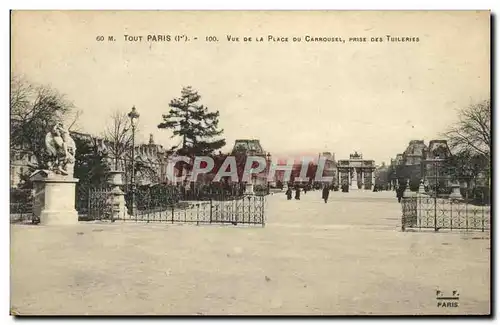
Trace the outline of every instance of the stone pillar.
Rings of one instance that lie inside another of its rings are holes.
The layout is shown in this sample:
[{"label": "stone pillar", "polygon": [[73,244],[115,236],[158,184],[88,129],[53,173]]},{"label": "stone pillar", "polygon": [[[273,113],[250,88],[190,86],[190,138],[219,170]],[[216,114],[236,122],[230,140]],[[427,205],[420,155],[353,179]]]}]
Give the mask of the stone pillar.
[{"label": "stone pillar", "polygon": [[34,184],[34,189],[35,205],[33,210],[35,217],[39,218],[41,225],[73,225],[78,223],[78,213],[75,208],[75,188],[78,180],[70,176],[65,176],[59,175],[47,170],[37,170],[30,177]]},{"label": "stone pillar", "polygon": [[365,174],[364,170],[361,170],[361,187],[364,191],[365,187]]},{"label": "stone pillar", "polygon": [[254,187],[253,183],[247,183],[245,189],[245,194],[254,194]]},{"label": "stone pillar", "polygon": [[423,181],[421,181],[419,185],[418,194],[424,194],[425,192],[425,186]]},{"label": "stone pillar", "polygon": [[425,192],[425,187],[423,181],[421,181],[419,185],[418,192],[415,194],[412,193],[412,195],[416,196],[416,207],[415,205],[416,211],[416,218],[413,222],[412,226],[419,226],[417,225],[421,223],[421,221],[425,214],[423,207],[426,203],[425,201],[427,197],[426,193]]},{"label": "stone pillar", "polygon": [[462,196],[460,192],[460,183],[459,185],[458,181],[453,181],[451,184],[452,192],[449,198],[453,200],[461,200],[462,198]]},{"label": "stone pillar", "polygon": [[408,180],[407,178],[406,182],[406,186],[405,190],[403,194],[403,197],[414,197],[415,195],[415,193],[410,190],[409,178]]},{"label": "stone pillar", "polygon": [[111,221],[119,220],[123,220],[130,217],[128,216],[125,198],[125,194],[120,188],[123,184],[123,180],[122,175],[125,173],[121,171],[108,171],[108,183],[111,185],[112,189],[110,193],[111,197],[110,199],[111,207]]}]

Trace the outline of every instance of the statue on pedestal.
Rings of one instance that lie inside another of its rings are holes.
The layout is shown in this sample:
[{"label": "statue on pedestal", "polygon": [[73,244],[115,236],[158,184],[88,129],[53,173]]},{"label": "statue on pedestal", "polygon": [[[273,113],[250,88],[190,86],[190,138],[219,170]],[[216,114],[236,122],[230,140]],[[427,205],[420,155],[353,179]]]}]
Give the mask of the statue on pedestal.
[{"label": "statue on pedestal", "polygon": [[52,130],[47,133],[45,139],[46,150],[49,155],[48,168],[56,174],[73,177],[76,151],[76,146],[74,141],[71,137],[69,131],[59,122],[54,126]]}]

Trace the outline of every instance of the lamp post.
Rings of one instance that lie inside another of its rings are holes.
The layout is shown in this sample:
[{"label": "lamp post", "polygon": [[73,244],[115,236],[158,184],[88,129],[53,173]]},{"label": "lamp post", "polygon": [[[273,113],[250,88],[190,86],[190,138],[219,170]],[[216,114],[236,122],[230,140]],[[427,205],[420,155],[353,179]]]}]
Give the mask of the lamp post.
[{"label": "lamp post", "polygon": [[132,128],[132,164],[131,185],[132,189],[131,216],[135,215],[135,206],[136,208],[135,201],[135,130],[138,119],[140,115],[137,112],[135,106],[133,106],[131,111],[127,114],[130,119]]}]

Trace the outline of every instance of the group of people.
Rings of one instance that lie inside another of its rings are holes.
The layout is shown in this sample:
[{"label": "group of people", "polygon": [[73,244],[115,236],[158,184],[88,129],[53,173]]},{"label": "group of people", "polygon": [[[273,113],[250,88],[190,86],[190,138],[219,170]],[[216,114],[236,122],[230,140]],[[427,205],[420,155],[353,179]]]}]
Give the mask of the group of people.
[{"label": "group of people", "polygon": [[[300,194],[301,190],[300,187],[295,187],[295,198],[296,200],[300,200]],[[293,192],[291,187],[288,187],[287,191],[286,192],[287,200],[291,200],[292,198],[292,192]],[[306,190],[305,193],[307,192]]]},{"label": "group of people", "polygon": [[[293,192],[295,191],[295,200],[300,200],[301,188],[297,186],[292,190],[292,187],[288,187],[287,191],[285,193],[287,197],[287,201],[292,199]],[[322,199],[323,199],[325,203],[327,203],[329,196],[329,194],[332,189],[332,188],[328,186],[324,186],[322,190]],[[309,189],[308,187],[304,187],[303,189],[304,193],[305,195]]]}]

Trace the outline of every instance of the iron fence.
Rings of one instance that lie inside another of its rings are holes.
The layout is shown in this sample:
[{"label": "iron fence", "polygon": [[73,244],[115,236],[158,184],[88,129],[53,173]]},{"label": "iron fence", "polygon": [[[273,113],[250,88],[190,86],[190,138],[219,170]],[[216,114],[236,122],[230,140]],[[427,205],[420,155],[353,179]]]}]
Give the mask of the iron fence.
[{"label": "iron fence", "polygon": [[11,188],[10,193],[10,223],[38,223],[39,219],[34,216],[33,211],[34,204],[33,191],[30,189],[23,189]]},{"label": "iron fence", "polygon": [[413,229],[433,229],[434,231],[445,230],[463,230],[467,231],[472,230],[489,231],[491,226],[491,206],[483,204],[474,204],[475,201],[465,200],[456,200],[444,197],[433,197],[420,194],[414,197],[408,197],[402,198],[402,230]]},{"label": "iron fence", "polygon": [[[135,206],[132,212],[132,190],[130,189],[126,192],[125,201],[129,210],[128,216],[113,220],[182,223],[194,223],[198,224],[207,223],[251,224],[265,225],[265,196],[270,193],[268,189],[258,191],[254,194],[245,194],[239,187],[225,188],[212,187],[199,189],[190,193],[182,191],[180,187],[169,185],[154,186],[135,188],[134,197]],[[80,221],[105,220],[112,220],[112,205],[113,196],[109,187],[96,188],[85,184],[79,184],[76,189],[75,207]],[[34,201],[31,190],[11,191],[10,214],[11,222],[28,222],[39,223],[38,219],[34,217],[33,211]]]},{"label": "iron fence", "polygon": [[[233,196],[215,195],[208,199],[195,201],[190,200],[186,201],[155,193],[156,194],[138,192],[136,195],[136,206],[134,210],[134,214],[118,220],[128,221],[143,222],[193,223],[200,224],[231,224],[235,225],[240,224],[265,225],[265,206],[266,198],[262,195],[249,195]],[[128,201],[129,213],[132,202]]]}]

